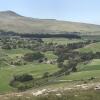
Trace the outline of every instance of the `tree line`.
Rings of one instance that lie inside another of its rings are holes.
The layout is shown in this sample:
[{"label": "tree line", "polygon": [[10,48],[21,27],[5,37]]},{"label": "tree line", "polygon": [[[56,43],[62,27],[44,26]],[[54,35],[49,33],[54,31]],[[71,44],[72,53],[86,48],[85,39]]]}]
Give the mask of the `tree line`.
[{"label": "tree line", "polygon": [[57,34],[43,33],[34,33],[36,34],[32,33],[19,33],[11,31],[7,31],[7,32],[3,30],[0,30],[0,35],[11,36],[20,36],[22,38],[56,38],[54,37],[59,38],[67,38],[74,39],[72,38],[76,39],[80,39],[82,37],[78,35],[77,36],[78,32],[77,31],[77,35],[76,32],[62,32],[58,34],[56,33]]}]

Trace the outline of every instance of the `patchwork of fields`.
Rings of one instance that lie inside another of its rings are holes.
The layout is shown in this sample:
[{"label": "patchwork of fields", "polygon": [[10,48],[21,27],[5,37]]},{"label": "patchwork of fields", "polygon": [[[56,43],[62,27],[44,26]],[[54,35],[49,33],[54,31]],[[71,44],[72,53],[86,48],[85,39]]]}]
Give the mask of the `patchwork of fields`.
[{"label": "patchwork of fields", "polygon": [[[0,66],[0,82],[1,80],[0,85],[0,92],[4,91],[3,92],[11,90],[14,90],[9,86],[9,82],[13,77],[13,75],[19,74],[28,73],[34,76],[35,77],[39,77],[43,75],[43,73],[48,72],[52,73],[58,70],[58,67],[56,65],[48,64],[44,64],[40,63],[40,64],[35,62],[29,63],[30,64],[20,66],[10,65],[4,62],[4,64],[3,62]],[[6,50],[2,52],[5,52],[6,56],[7,54],[8,56],[9,61],[10,59],[15,57],[17,56],[21,56],[25,53],[32,52],[32,51],[25,49],[26,50],[21,49],[18,49],[14,50]],[[55,56],[51,53],[53,52],[48,52],[44,54],[50,59],[55,58]]]},{"label": "patchwork of fields", "polygon": [[[57,64],[40,63],[35,62],[31,62],[26,65],[18,66],[14,65],[10,65],[9,63],[2,62],[2,60],[1,58],[6,58],[8,62],[12,59],[14,59],[14,58],[23,56],[25,53],[34,52],[34,51],[27,49],[23,49],[19,48],[19,49],[6,50],[0,49],[0,56],[1,54],[0,58],[1,59],[0,62],[0,91],[1,93],[4,92],[14,91],[17,90],[9,86],[9,82],[13,77],[14,75],[19,74],[27,73],[32,75],[34,77],[39,77],[41,76],[46,72],[52,73],[57,71],[60,69],[57,66]],[[82,63],[78,64],[77,69],[78,67],[78,71],[73,73],[70,73],[70,75],[62,76],[56,80],[59,80],[57,81],[62,80],[74,80],[72,81],[77,80],[85,80],[90,78],[93,77],[97,78],[97,81],[99,81],[100,77],[100,59],[94,59],[90,61],[86,64]],[[83,52],[99,52],[100,50],[100,42],[96,42],[98,43],[93,43],[86,46],[80,49],[77,49],[78,51]],[[51,43],[51,42],[59,44],[65,44],[77,42],[84,41],[82,40],[76,40],[60,39],[44,39],[45,43]],[[57,59],[57,56],[53,54],[53,52],[51,51],[47,51],[49,52],[45,52],[44,54],[49,60],[56,59]],[[62,81],[61,84],[63,84]]]}]

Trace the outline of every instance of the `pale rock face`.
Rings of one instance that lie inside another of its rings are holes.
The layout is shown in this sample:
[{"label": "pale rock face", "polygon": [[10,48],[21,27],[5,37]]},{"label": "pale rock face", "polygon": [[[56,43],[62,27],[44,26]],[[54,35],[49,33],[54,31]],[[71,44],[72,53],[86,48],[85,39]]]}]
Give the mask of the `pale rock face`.
[{"label": "pale rock face", "polygon": [[32,92],[32,95],[35,96],[41,95],[47,90],[45,89],[35,92]]},{"label": "pale rock face", "polygon": [[94,89],[96,90],[100,90],[100,84],[96,85]]},{"label": "pale rock face", "polygon": [[60,96],[62,95],[59,93],[55,95]]}]

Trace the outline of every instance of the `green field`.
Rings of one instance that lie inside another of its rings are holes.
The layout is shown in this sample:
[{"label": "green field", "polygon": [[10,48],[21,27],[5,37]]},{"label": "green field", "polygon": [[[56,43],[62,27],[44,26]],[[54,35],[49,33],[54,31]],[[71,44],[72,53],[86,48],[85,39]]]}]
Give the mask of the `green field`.
[{"label": "green field", "polygon": [[[1,58],[7,58],[8,62],[9,63],[2,62],[0,62],[0,92],[5,92],[13,90],[9,85],[10,80],[14,77],[12,76],[18,74],[22,74],[26,73],[30,74],[34,77],[40,77],[46,72],[52,73],[58,70],[57,65],[47,64],[43,63],[39,63],[35,62],[29,63],[26,65],[19,66],[11,65],[9,64],[10,59],[15,58],[17,57],[15,56],[21,57],[19,56],[23,56],[25,53],[34,52],[28,49],[20,49],[6,50],[2,50],[1,48],[1,52],[0,54],[2,54],[2,57],[0,57]],[[57,57],[51,52],[46,52],[45,55],[48,59],[54,59]]]},{"label": "green field", "polygon": [[78,49],[78,51],[83,52],[99,52],[100,50],[100,42],[96,43],[93,43],[89,45],[88,45],[83,48]]},{"label": "green field", "polygon": [[[55,72],[60,69],[59,68],[58,69],[57,64],[50,64],[42,63],[32,62],[28,62],[27,65],[17,66],[8,64],[11,59],[15,59],[16,61],[16,57],[22,57],[25,53],[34,52],[34,51],[27,49],[23,49],[19,48],[19,49],[6,50],[0,49],[0,92],[3,92],[14,91],[15,89],[9,86],[9,83],[11,79],[12,79],[14,75],[26,73],[30,74],[34,77],[39,77],[44,76],[42,75],[46,72],[52,73]],[[87,64],[81,63],[77,66],[78,70],[78,72],[72,73],[69,75],[63,76],[59,78],[58,77],[58,81],[61,80],[83,80],[88,79],[92,77],[96,77],[96,78],[100,79],[100,59],[95,59],[93,60],[88,62]],[[100,42],[96,43],[93,43],[86,46],[84,48],[78,49],[77,50],[81,52],[91,52],[89,51],[95,52],[100,51]],[[82,40],[75,40],[77,39],[71,40],[66,39],[60,38],[62,39],[56,39],[52,38],[54,39],[44,39],[45,43],[51,43],[51,42],[59,44],[66,44],[70,43],[84,41]],[[57,56],[52,53],[54,52],[50,51],[46,51],[48,52],[43,52],[46,58],[48,58],[50,60],[57,59]],[[2,59],[6,59],[8,63],[2,62]],[[61,81],[61,83],[63,87],[63,83]]]},{"label": "green field", "polygon": [[92,77],[95,77],[100,79],[100,70],[95,70],[91,71],[84,71],[73,73],[69,74],[71,75],[61,77],[60,79],[65,80],[74,80],[72,81],[77,80],[86,80]]},{"label": "green field", "polygon": [[45,38],[42,40],[46,43],[50,43],[61,44],[65,44],[78,42],[84,41],[80,39],[73,39],[61,38]]},{"label": "green field", "polygon": [[4,50],[2,51],[8,55],[8,56],[12,56],[23,55],[26,53],[32,52],[32,51],[28,49],[24,49],[20,48],[18,49],[8,50]]},{"label": "green field", "polygon": [[66,80],[77,81],[86,80],[91,79],[91,77],[97,78],[95,79],[99,81],[100,79],[100,59],[95,59],[89,62],[89,63],[85,65],[82,63],[77,66],[78,70],[77,72],[72,73],[71,72],[69,76],[68,74],[66,77],[66,75],[59,78],[57,79],[60,80],[64,80],[68,81]]},{"label": "green field", "polygon": [[29,64],[25,66],[6,66],[5,68],[1,68],[0,71],[0,92],[4,92],[5,91],[6,92],[11,90],[12,89],[9,85],[9,81],[13,78],[13,75],[19,74],[28,73],[32,75],[34,76],[32,77],[40,77],[41,76],[46,72],[52,73],[58,70],[58,69],[55,65],[45,64],[38,64],[32,63],[30,64]]},{"label": "green field", "polygon": [[100,59],[94,59],[90,61],[86,64],[83,63],[78,65],[78,71],[87,71],[96,70],[100,70]]}]

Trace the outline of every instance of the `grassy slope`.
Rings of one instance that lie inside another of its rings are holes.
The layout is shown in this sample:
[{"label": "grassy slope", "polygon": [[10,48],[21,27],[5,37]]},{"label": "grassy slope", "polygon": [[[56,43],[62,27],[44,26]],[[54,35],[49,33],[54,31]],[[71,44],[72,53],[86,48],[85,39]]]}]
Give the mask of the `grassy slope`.
[{"label": "grassy slope", "polygon": [[100,36],[100,26],[98,25],[87,24],[81,23],[72,22],[64,21],[53,20],[51,19],[52,20],[48,19],[50,20],[46,19],[35,19],[21,16],[10,11],[5,11],[7,12],[0,12],[0,29],[2,29],[6,31],[9,31],[7,30],[12,31],[26,33],[40,33],[38,32],[43,33],[50,33],[55,32],[53,33],[66,32],[84,32],[82,33],[86,32],[86,35],[89,31],[90,33],[88,34],[99,34]]},{"label": "grassy slope", "polygon": [[24,49],[20,48],[20,49],[6,50],[4,50],[2,51],[8,55],[8,56],[12,58],[18,56],[22,56],[26,53],[32,52],[32,51],[28,49]]},{"label": "grassy slope", "polygon": [[[77,66],[78,68],[78,72],[72,73],[70,75],[61,77],[60,79],[64,80],[62,79],[67,80],[78,80],[85,79],[89,78],[94,77],[100,78],[100,59],[93,59],[93,60],[89,62],[86,64],[84,64],[82,63]],[[78,51],[83,52],[100,52],[100,42],[96,43],[94,43],[86,46],[83,48],[78,49]]]},{"label": "grassy slope", "polygon": [[[34,62],[32,63],[28,63],[28,65],[18,66],[20,67],[16,66],[11,66],[7,64],[4,63],[0,64],[1,69],[0,70],[0,82],[1,80],[0,87],[0,92],[4,92],[13,90],[9,85],[9,81],[12,79],[13,75],[25,73],[27,73],[31,74],[35,77],[40,77],[42,75],[44,74],[42,73],[49,72],[51,73],[57,71],[58,69],[56,65],[44,64],[38,64]],[[19,48],[21,49],[6,50],[4,50],[0,49],[0,55],[1,55],[0,57],[3,57],[8,59],[9,60],[12,58],[16,58],[16,56],[22,56],[26,53],[33,52],[35,52],[28,49],[23,49]],[[57,41],[54,42],[58,43],[59,40],[61,41],[59,43],[63,44],[72,42],[78,42],[81,40],[71,40],[71,41],[69,40],[63,39],[53,39]],[[46,52],[44,53],[47,58],[51,60],[52,59],[54,59],[58,57],[54,55],[53,54],[51,51]],[[50,42],[52,41],[50,39],[46,39],[46,43],[47,41]]]},{"label": "grassy slope", "polygon": [[78,71],[89,71],[96,70],[100,70],[100,59],[93,59],[93,60],[89,62],[89,63],[85,65],[86,64],[79,64],[78,67]]},{"label": "grassy slope", "polygon": [[83,48],[78,49],[78,51],[83,52],[99,52],[100,50],[100,42],[96,43],[94,43],[86,46]]},{"label": "grassy slope", "polygon": [[[83,63],[78,65],[78,72],[74,73],[72,73],[68,76],[61,77],[60,79],[64,80],[62,79],[69,80],[77,80],[86,79],[92,77],[96,77],[100,78],[99,75],[100,77],[100,59],[94,59],[87,64],[86,65],[84,64]],[[100,50],[100,42],[96,43],[94,43],[86,46],[86,47],[79,49],[78,50],[78,51],[83,52],[99,52]]]},{"label": "grassy slope", "polygon": [[90,77],[95,77],[100,78],[100,70],[94,70],[92,71],[84,71],[73,73],[69,74],[71,75],[61,77],[60,79],[67,80],[83,80],[84,78],[84,80],[87,79],[92,78]]},{"label": "grassy slope", "polygon": [[[32,74],[34,77],[38,77],[42,76],[45,72],[49,72],[51,73],[57,71],[58,69],[56,65],[46,64],[42,64],[41,62],[41,64],[34,62],[32,63],[28,63],[27,65],[17,66],[12,66],[4,63],[0,64],[0,92],[12,90],[12,89],[9,85],[9,81],[12,79],[13,75],[19,74],[26,73]],[[0,50],[1,51],[0,55],[2,52],[3,54],[2,56],[5,58],[9,57],[8,58],[8,62],[11,58],[15,58],[17,56],[22,56],[26,53],[30,52],[34,52],[33,51],[26,49],[15,49],[11,50]],[[48,59],[54,59],[56,56],[51,53],[53,52],[46,52],[45,54]],[[9,56],[4,56],[4,54],[7,55]]]},{"label": "grassy slope", "polygon": [[[99,78],[100,80],[100,59],[94,59],[92,60],[86,64],[81,63],[81,64],[78,65],[78,72],[72,73],[70,75],[61,77],[57,80],[79,80],[88,79],[92,77],[96,77],[98,81]],[[94,43],[87,46],[78,50],[80,50],[80,52],[91,52],[89,51],[95,52],[99,52],[100,50],[100,42],[98,43]]]},{"label": "grassy slope", "polygon": [[48,64],[37,64],[31,63],[33,64],[29,64],[25,66],[13,67],[15,66],[10,67],[12,66],[8,67],[10,66],[6,66],[6,68],[2,68],[0,71],[0,92],[4,91],[8,91],[12,89],[9,87],[9,81],[12,79],[13,75],[19,74],[28,73],[36,77],[40,77],[41,76],[46,72],[50,72],[51,73],[55,71],[57,71],[58,68],[56,66]]},{"label": "grassy slope", "polygon": [[[20,66],[21,67],[7,66],[6,64],[6,67],[1,68],[0,73],[0,82],[1,80],[0,87],[0,92],[4,92],[7,91],[12,90],[10,86],[9,88],[8,82],[9,84],[9,80],[11,80],[12,76],[16,74],[25,73],[29,73],[33,75],[34,76],[38,77],[42,75],[44,74],[42,73],[49,71],[51,73],[58,70],[57,66],[53,65],[45,64],[37,64],[33,62],[34,63],[29,63],[28,65]],[[91,77],[95,77],[100,78],[100,61],[99,59],[95,59],[93,60],[86,65],[82,64],[81,63],[78,67],[78,69],[79,67],[78,72],[74,73],[72,73],[68,76],[64,76],[59,79],[62,80],[79,80],[86,79]],[[26,50],[19,49],[15,49],[17,50],[12,50],[2,51],[10,57],[15,57],[17,55],[23,55],[23,54],[28,52],[32,52],[32,51],[25,49]],[[93,45],[94,46],[95,45],[95,48],[93,48],[94,53],[96,49],[97,51],[100,49],[98,49],[100,45],[99,43],[95,43],[97,44],[91,44],[91,45],[87,46],[88,48],[87,50],[91,50],[92,49],[88,49],[93,47],[91,46]],[[53,59],[57,57],[51,53],[53,52],[48,51],[50,52],[47,52],[45,53],[46,57],[50,58],[48,59]],[[62,41],[63,44],[64,42],[66,40]]]}]

